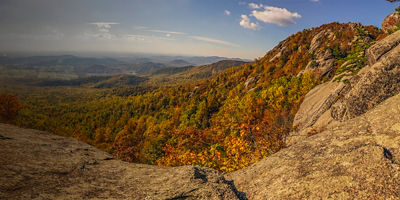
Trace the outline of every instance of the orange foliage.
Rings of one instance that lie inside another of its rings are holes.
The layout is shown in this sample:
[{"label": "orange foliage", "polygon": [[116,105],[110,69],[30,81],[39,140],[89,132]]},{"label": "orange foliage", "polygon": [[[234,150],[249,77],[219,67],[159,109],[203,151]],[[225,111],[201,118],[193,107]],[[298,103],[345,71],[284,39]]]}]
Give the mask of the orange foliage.
[{"label": "orange foliage", "polygon": [[52,128],[60,132],[73,132],[73,136],[111,152],[116,156],[127,161],[161,165],[166,166],[195,165],[213,168],[224,171],[233,171],[247,166],[283,148],[285,136],[292,130],[293,119],[305,95],[317,84],[331,77],[322,77],[315,71],[299,74],[316,57],[309,49],[313,37],[321,31],[331,30],[332,34],[325,34],[319,52],[329,50],[337,60],[347,55],[355,47],[350,44],[356,34],[371,34],[373,39],[378,37],[382,32],[372,28],[357,29],[348,24],[333,23],[294,34],[270,51],[262,58],[239,67],[229,69],[211,78],[190,83],[161,87],[136,96],[119,97],[112,95],[84,102],[64,104],[51,107],[35,107],[42,113],[64,113],[46,120],[37,114],[37,123],[27,120],[22,123],[33,124],[47,130]]},{"label": "orange foliage", "polygon": [[17,117],[19,112],[23,107],[19,102],[17,96],[14,95],[0,94],[0,121],[7,122],[5,123],[10,123],[14,121]]}]

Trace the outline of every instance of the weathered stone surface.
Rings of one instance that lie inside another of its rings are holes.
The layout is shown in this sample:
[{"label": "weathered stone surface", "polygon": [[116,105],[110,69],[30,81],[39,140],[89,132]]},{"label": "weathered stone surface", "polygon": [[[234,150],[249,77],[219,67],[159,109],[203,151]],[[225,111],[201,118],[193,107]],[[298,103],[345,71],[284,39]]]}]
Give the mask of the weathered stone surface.
[{"label": "weathered stone surface", "polygon": [[294,120],[293,125],[299,129],[303,129],[312,126],[317,121],[320,116],[324,113],[337,101],[341,91],[345,88],[345,84],[341,82],[330,81],[319,85],[312,89],[305,97],[298,111],[295,116]]},{"label": "weathered stone surface", "polygon": [[400,118],[396,117],[400,115],[400,94],[389,99],[365,114],[349,121],[331,123],[325,130],[283,150],[247,168],[228,174],[239,190],[245,192],[248,199],[400,199]]},{"label": "weathered stone surface", "polygon": [[300,74],[307,73],[305,72],[316,70],[314,71],[320,75],[320,76],[324,76],[333,70],[333,69],[336,59],[333,58],[332,53],[331,51],[327,49],[328,50],[322,51],[320,51],[316,53],[316,59],[309,62],[305,68]]},{"label": "weathered stone surface", "polygon": [[400,43],[400,31],[398,31],[394,33],[377,42],[372,46],[366,50],[366,54],[368,62],[368,65],[371,66],[377,62],[382,56],[391,50],[395,47]]},{"label": "weathered stone surface", "polygon": [[269,60],[271,61],[269,62],[272,62],[280,57],[281,57],[281,56],[283,53],[287,48],[288,47],[285,46],[278,48],[279,50],[277,54]]},{"label": "weathered stone surface", "polygon": [[[331,106],[336,102],[341,94],[346,92],[348,89],[347,85],[342,82],[331,81],[319,85],[312,89],[305,97],[299,109],[294,118],[293,126],[296,127],[296,131],[294,131],[287,136],[286,141],[289,144],[293,144],[298,142],[308,137],[308,135],[325,127],[329,123],[331,118],[328,118],[331,116],[330,111]],[[321,121],[321,116],[325,114],[327,116]],[[319,123],[315,123],[319,120]]]},{"label": "weathered stone surface", "polygon": [[368,61],[373,64],[362,69],[359,74],[349,79],[349,84],[330,82],[319,85],[307,94],[294,120],[294,126],[297,126],[298,131],[291,133],[287,139],[290,146],[271,156],[247,168],[228,174],[238,189],[244,192],[249,199],[400,199],[400,174],[400,117],[400,67],[400,32],[397,32],[374,44],[367,52]]},{"label": "weathered stone surface", "polygon": [[391,30],[395,29],[400,22],[400,13],[398,12],[394,12],[385,18],[382,23],[382,28],[386,33]]},{"label": "weathered stone surface", "polygon": [[[332,111],[331,113],[333,118],[339,120],[345,120],[353,118],[364,113],[386,99],[400,92],[400,46],[396,46],[385,54],[380,57],[378,62],[370,67],[365,67],[356,78],[358,81],[350,81],[351,88],[348,93],[332,106]],[[384,41],[388,42],[392,38],[385,38]],[[400,39],[399,36],[395,42]]]},{"label": "weathered stone surface", "polygon": [[223,176],[215,170],[190,166],[171,168],[129,163],[114,159],[108,154],[86,144],[72,139],[34,130],[18,128],[10,125],[0,124],[0,199],[141,199],[239,199],[240,194],[231,182],[225,180]]},{"label": "weathered stone surface", "polygon": [[250,77],[245,81],[244,86],[246,88],[247,88],[256,81],[256,78],[254,77]]},{"label": "weathered stone surface", "polygon": [[304,70],[303,70],[298,74],[300,75],[310,71],[313,71],[321,76],[325,76],[326,75],[333,70],[334,64],[336,59],[333,58],[332,52],[328,49],[321,48],[322,41],[324,40],[331,39],[335,37],[332,31],[328,29],[329,30],[324,30],[315,35],[311,41],[309,49],[309,53],[314,55],[316,57],[308,63]]},{"label": "weathered stone surface", "polygon": [[321,46],[322,42],[326,35],[330,35],[328,34],[333,33],[329,30],[325,30],[321,31],[317,34],[315,35],[311,41],[309,49],[309,52],[312,53],[314,52]]},{"label": "weathered stone surface", "polygon": [[[398,67],[394,67],[399,63],[398,57],[399,51],[396,47],[400,42],[400,32],[396,32],[375,44],[366,50],[366,55],[370,63],[376,64],[372,67],[366,67],[361,70],[358,75],[354,76],[349,79],[349,84],[340,83],[333,81],[322,84],[313,89],[307,94],[296,115],[293,124],[299,130],[289,135],[288,140],[289,143],[297,142],[305,137],[310,133],[321,129],[332,120],[332,117],[339,120],[345,120],[361,114],[391,96],[398,92],[399,83]],[[319,60],[330,59],[329,53],[324,56],[320,56]],[[324,115],[323,120],[320,116]],[[342,64],[347,66],[347,63]],[[330,109],[335,104],[334,108]]]}]

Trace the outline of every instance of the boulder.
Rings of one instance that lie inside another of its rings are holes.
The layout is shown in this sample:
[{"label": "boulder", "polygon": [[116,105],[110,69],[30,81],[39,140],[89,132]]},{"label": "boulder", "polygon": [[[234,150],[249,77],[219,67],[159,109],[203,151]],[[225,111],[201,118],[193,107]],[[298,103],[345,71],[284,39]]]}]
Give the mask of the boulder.
[{"label": "boulder", "polygon": [[328,38],[333,37],[333,33],[329,30],[325,31],[322,31],[318,33],[318,34],[314,36],[311,42],[309,52],[313,54],[314,54],[315,58],[308,63],[304,70],[303,70],[298,74],[300,75],[310,71],[314,71],[321,76],[325,76],[326,75],[333,70],[334,65],[336,60],[333,57],[332,52],[328,49],[323,49],[325,50],[320,49],[321,44],[323,39],[327,39]]},{"label": "boulder", "polygon": [[246,88],[247,88],[252,84],[256,82],[256,81],[255,77],[250,77],[245,81],[244,86]]},{"label": "boulder", "polygon": [[[343,121],[353,118],[362,114],[369,110],[386,99],[400,92],[400,45],[396,46],[400,40],[399,34],[395,34],[392,36],[397,36],[397,39],[390,37],[384,39],[371,47],[373,49],[368,49],[368,52],[380,52],[382,48],[379,46],[382,44],[393,47],[385,53],[377,58],[375,64],[366,67],[361,70],[357,76],[350,81],[350,85],[351,89],[338,101],[333,105],[331,114],[334,119]],[[368,57],[368,60],[374,60],[375,58]],[[372,51],[375,49],[380,49],[376,51]],[[380,55],[371,53],[374,55]]]},{"label": "boulder", "polygon": [[[335,120],[346,120],[364,113],[386,99],[398,93],[400,89],[400,74],[398,64],[400,64],[400,47],[397,46],[400,42],[400,32],[396,32],[377,42],[366,50],[366,56],[371,67],[364,67],[356,76],[346,76],[348,84],[341,82],[336,82],[334,77],[330,82],[323,83],[311,90],[305,97],[298,111],[295,116],[293,124],[296,130],[287,136],[287,144],[293,144],[302,140],[310,135],[325,129],[328,124]],[[316,65],[331,58],[330,53],[318,54]],[[342,65],[348,65],[347,62]]]},{"label": "boulder", "polygon": [[28,129],[24,129],[9,125],[0,124],[0,199],[141,199],[243,199],[231,181],[227,181],[222,174],[215,170],[190,166],[176,167],[162,167],[124,162],[113,158],[112,156],[89,145],[71,138],[67,138],[44,132]]},{"label": "boulder", "polygon": [[315,52],[320,47],[322,43],[323,39],[325,39],[326,35],[330,35],[328,34],[333,33],[329,30],[322,30],[313,37],[310,44],[309,51],[311,53]]},{"label": "boulder", "polygon": [[[346,120],[364,113],[386,99],[396,94],[400,91],[400,34],[400,30],[377,42],[366,50],[366,57],[371,66],[366,66],[356,75],[350,78],[348,82],[350,84],[337,83],[333,81],[319,85],[308,93],[305,97],[295,117],[293,125],[302,131],[291,134],[303,137],[307,133],[316,128],[323,128],[321,127],[313,127],[318,120],[320,116],[329,110],[332,118],[336,120]],[[321,56],[318,60],[330,59],[328,55],[326,56]],[[318,124],[321,125],[327,124],[321,119]]]},{"label": "boulder", "polygon": [[298,111],[295,116],[293,124],[297,131],[291,132],[287,138],[287,144],[293,144],[307,137],[312,132],[322,128],[330,122],[329,118],[319,122],[317,127],[315,124],[320,118],[323,114],[329,111],[329,117],[330,115],[330,109],[333,104],[337,101],[339,96],[347,89],[346,85],[342,82],[331,81],[319,85],[312,89],[305,97]]},{"label": "boulder", "polygon": [[400,13],[398,12],[394,12],[385,18],[382,23],[382,29],[387,33],[395,29],[400,23]]},{"label": "boulder", "polygon": [[283,52],[287,49],[287,46],[284,46],[280,48],[277,48],[278,53],[274,54],[276,55],[270,59],[269,62],[272,62],[282,56]]},{"label": "boulder", "polygon": [[372,46],[366,50],[366,55],[369,67],[370,66],[371,66],[377,62],[382,56],[391,50],[395,47],[400,43],[400,31],[398,31],[394,33],[377,42]]},{"label": "boulder", "polygon": [[325,52],[320,52],[322,53],[317,54],[317,58],[316,62],[318,66],[317,69],[318,74],[320,74],[320,76],[323,76],[327,74],[332,71],[335,63],[336,59],[334,59],[331,51],[327,49]]},{"label": "boulder", "polygon": [[227,176],[233,180],[238,190],[245,193],[248,199],[400,199],[400,177],[399,173],[400,167],[400,119],[394,116],[400,116],[400,95],[396,95],[363,115],[344,122],[333,122],[324,130],[272,155],[261,161],[241,170],[232,173]]}]

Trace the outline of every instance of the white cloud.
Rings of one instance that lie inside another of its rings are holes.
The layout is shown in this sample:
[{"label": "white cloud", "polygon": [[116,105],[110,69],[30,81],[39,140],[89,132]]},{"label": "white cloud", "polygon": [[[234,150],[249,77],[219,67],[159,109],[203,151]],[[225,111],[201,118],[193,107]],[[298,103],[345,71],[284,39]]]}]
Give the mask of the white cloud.
[{"label": "white cloud", "polygon": [[95,23],[91,23],[89,24],[96,25],[98,30],[98,31],[102,32],[107,33],[110,31],[111,27],[111,25],[115,25],[120,23],[112,22],[93,22]]},{"label": "white cloud", "polygon": [[148,29],[148,27],[144,26],[134,26],[134,29],[140,29],[138,30],[144,29]]},{"label": "white cloud", "polygon": [[53,31],[38,33],[21,33],[15,34],[17,33],[4,34],[0,34],[0,38],[8,40],[14,40],[12,39],[23,40],[40,40],[49,41],[58,40],[62,40],[65,36],[64,34],[56,30],[53,30]]},{"label": "white cloud", "polygon": [[132,34],[125,35],[125,37],[132,41],[145,41],[149,42],[157,40],[169,40],[167,41],[176,40],[173,35],[187,35],[187,33],[174,31],[165,30],[153,29],[149,27],[141,26],[134,26],[134,28],[142,32],[148,32],[159,33],[161,34],[150,35],[146,34],[142,35]]},{"label": "white cloud", "polygon": [[184,35],[187,33],[173,31],[161,30],[151,29],[149,30],[145,30],[147,31],[159,33],[171,34]]},{"label": "white cloud", "polygon": [[172,38],[169,38],[169,36],[165,37],[159,37],[151,35],[139,35],[133,34],[129,34],[127,35],[126,35],[122,38],[125,38],[131,41],[141,41],[152,42],[156,40],[165,40],[172,41],[176,39]]},{"label": "white cloud", "polygon": [[319,2],[319,0],[309,0],[312,2]]},{"label": "white cloud", "polygon": [[281,8],[269,6],[264,6],[264,10],[259,11],[257,10],[253,10],[251,15],[255,17],[258,20],[267,23],[271,23],[276,24],[280,26],[284,26],[296,24],[295,19],[301,18],[301,15],[296,12],[291,12],[289,11],[285,8]]},{"label": "white cloud", "polygon": [[93,22],[95,23],[90,23],[91,25],[95,25],[97,29],[97,33],[85,33],[85,36],[88,37],[94,37],[102,39],[109,39],[107,40],[115,39],[116,37],[116,36],[110,33],[111,27],[111,25],[116,25],[120,23],[114,22]]},{"label": "white cloud", "polygon": [[89,33],[85,32],[84,35],[85,38],[93,38],[104,39],[108,40],[115,39],[116,37],[115,35],[108,33]]},{"label": "white cloud", "polygon": [[250,21],[249,17],[246,15],[241,15],[241,20],[239,24],[241,25],[239,26],[241,26],[248,29],[257,30],[260,28],[258,24],[259,23],[254,23]]},{"label": "white cloud", "polygon": [[249,7],[253,9],[258,9],[263,7],[263,4],[258,4],[260,5],[253,3],[249,3]]},{"label": "white cloud", "polygon": [[130,40],[139,41],[145,41],[148,36],[142,35],[126,35],[126,38]]},{"label": "white cloud", "polygon": [[203,41],[213,43],[225,45],[237,47],[239,47],[239,45],[229,42],[221,40],[219,40],[211,38],[199,36],[191,36],[189,37],[196,40]]},{"label": "white cloud", "polygon": [[230,14],[232,13],[228,10],[224,10],[224,14],[228,16],[232,15]]}]

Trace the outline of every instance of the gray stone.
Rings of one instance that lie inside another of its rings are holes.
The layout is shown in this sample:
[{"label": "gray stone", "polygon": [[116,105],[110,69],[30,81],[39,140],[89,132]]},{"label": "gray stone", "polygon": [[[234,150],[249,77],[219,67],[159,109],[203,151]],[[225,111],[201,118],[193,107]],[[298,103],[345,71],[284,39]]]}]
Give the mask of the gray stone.
[{"label": "gray stone", "polygon": [[227,175],[232,179],[239,190],[245,193],[248,199],[400,199],[400,178],[399,174],[400,166],[400,119],[396,116],[400,116],[400,94],[389,99],[366,114],[345,122],[333,122],[324,130],[272,155],[265,159],[246,168]]},{"label": "gray stone", "polygon": [[391,50],[395,47],[400,43],[400,31],[399,31],[392,34],[377,42],[372,46],[366,50],[366,56],[368,61],[368,65],[371,66],[377,62],[382,56]]},{"label": "gray stone", "polygon": [[312,89],[305,97],[298,111],[295,116],[293,124],[298,129],[302,129],[313,126],[320,116],[324,113],[337,101],[341,91],[345,88],[345,84],[341,82],[330,81],[319,85]]},{"label": "gray stone", "polygon": [[[353,118],[364,113],[386,99],[400,92],[400,46],[396,46],[378,58],[378,62],[369,67],[365,67],[354,80],[350,82],[351,88],[348,93],[343,96],[336,104],[332,106],[332,111],[331,113],[333,118],[339,120],[345,120]],[[397,44],[400,37],[393,41],[392,38],[385,38],[384,40],[386,45],[389,40]],[[378,49],[375,45],[379,45],[381,43],[377,43],[371,48]]]},{"label": "gray stone", "polygon": [[390,31],[395,29],[400,22],[400,13],[398,12],[394,12],[385,18],[382,23],[382,28],[387,34]]},{"label": "gray stone", "polygon": [[316,51],[321,45],[325,35],[329,34],[330,31],[324,30],[321,31],[317,34],[315,35],[311,41],[309,49],[309,52],[312,53]]},{"label": "gray stone", "polygon": [[10,125],[0,124],[0,199],[141,199],[239,199],[241,194],[237,191],[232,182],[227,181],[222,174],[215,170],[190,166],[178,167],[160,167],[148,165],[129,163],[114,159],[110,155],[84,143],[72,139],[34,130],[18,128]]}]

